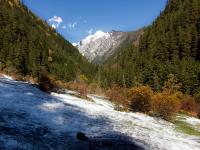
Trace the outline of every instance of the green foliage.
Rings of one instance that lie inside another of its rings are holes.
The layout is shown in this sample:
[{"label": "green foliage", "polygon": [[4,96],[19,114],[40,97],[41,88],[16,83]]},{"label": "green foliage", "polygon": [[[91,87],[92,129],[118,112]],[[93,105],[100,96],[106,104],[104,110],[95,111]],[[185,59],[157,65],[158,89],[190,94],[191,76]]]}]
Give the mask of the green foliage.
[{"label": "green foliage", "polygon": [[42,70],[45,70],[49,73],[53,75],[58,79],[69,81],[75,80],[78,73],[83,74],[91,78],[94,73],[95,68],[81,55],[79,54],[78,50],[74,47],[52,28],[44,21],[43,21],[32,13],[27,7],[22,4],[16,2],[16,0],[1,0],[0,3],[0,60],[1,65],[0,69],[3,70],[22,73],[25,75],[31,75],[37,78]]},{"label": "green foliage", "polygon": [[168,80],[164,82],[164,85],[163,90],[166,91],[166,90],[170,92],[171,93],[173,93],[179,91],[181,85],[178,83],[176,78],[173,74],[169,74],[168,76]]},{"label": "green foliage", "polygon": [[140,39],[139,46],[134,46],[133,44],[129,43],[120,48],[120,52],[108,62],[101,67],[98,75],[101,80],[101,85],[104,87],[109,87],[113,84],[128,88],[141,84],[145,85],[149,85],[156,91],[161,91],[168,76],[173,75],[177,83],[181,83],[181,87],[179,84],[180,91],[189,94],[198,95],[200,87],[200,0],[169,0],[165,9],[151,26],[147,27]]}]

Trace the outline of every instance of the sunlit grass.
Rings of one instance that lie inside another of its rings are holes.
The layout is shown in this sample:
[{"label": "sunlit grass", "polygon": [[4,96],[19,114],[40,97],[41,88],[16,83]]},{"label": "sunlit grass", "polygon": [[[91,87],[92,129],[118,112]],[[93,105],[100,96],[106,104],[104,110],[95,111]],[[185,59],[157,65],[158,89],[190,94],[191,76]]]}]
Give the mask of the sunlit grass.
[{"label": "sunlit grass", "polygon": [[199,131],[193,127],[189,124],[183,121],[177,120],[176,119],[173,123],[175,124],[176,128],[174,128],[178,131],[189,135],[200,136],[200,131]]}]

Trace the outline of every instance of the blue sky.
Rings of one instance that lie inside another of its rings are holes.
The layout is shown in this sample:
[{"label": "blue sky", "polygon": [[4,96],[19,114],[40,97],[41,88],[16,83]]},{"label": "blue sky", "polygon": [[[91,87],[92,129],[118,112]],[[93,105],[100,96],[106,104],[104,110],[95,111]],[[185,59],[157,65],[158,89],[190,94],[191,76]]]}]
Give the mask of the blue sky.
[{"label": "blue sky", "polygon": [[93,33],[99,30],[106,32],[113,30],[126,31],[132,31],[151,24],[153,20],[157,17],[164,8],[167,0],[39,0],[23,0],[24,4],[25,4],[36,14],[43,19],[48,21],[50,25],[51,25],[68,40],[71,42],[77,42],[79,41],[88,35]]}]

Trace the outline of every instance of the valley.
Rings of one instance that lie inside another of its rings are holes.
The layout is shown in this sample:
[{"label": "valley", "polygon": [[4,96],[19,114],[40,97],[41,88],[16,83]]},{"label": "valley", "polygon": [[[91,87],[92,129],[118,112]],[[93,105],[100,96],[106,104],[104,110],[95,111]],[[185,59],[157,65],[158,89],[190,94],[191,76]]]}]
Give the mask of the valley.
[{"label": "valley", "polygon": [[200,146],[200,0],[166,0],[154,2],[135,0],[134,2],[130,0],[117,2],[113,0],[108,1],[82,2],[81,0],[71,1],[62,0],[55,2],[45,0],[40,2],[24,0],[0,0],[0,149],[5,150],[138,150],[199,150]]}]

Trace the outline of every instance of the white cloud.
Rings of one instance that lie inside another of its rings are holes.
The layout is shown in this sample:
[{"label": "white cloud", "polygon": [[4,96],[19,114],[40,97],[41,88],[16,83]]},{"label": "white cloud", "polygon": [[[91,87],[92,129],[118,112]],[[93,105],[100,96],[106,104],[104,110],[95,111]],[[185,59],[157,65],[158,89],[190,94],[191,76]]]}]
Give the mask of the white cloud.
[{"label": "white cloud", "polygon": [[89,36],[90,35],[93,33],[93,29],[91,28],[88,32]]},{"label": "white cloud", "polygon": [[51,18],[47,21],[50,23],[52,27],[56,29],[57,28],[58,28],[63,21],[63,19],[62,18],[58,16],[55,16]]},{"label": "white cloud", "polygon": [[77,22],[72,22],[74,23],[69,23],[68,25],[69,29],[75,29],[78,24]]}]

